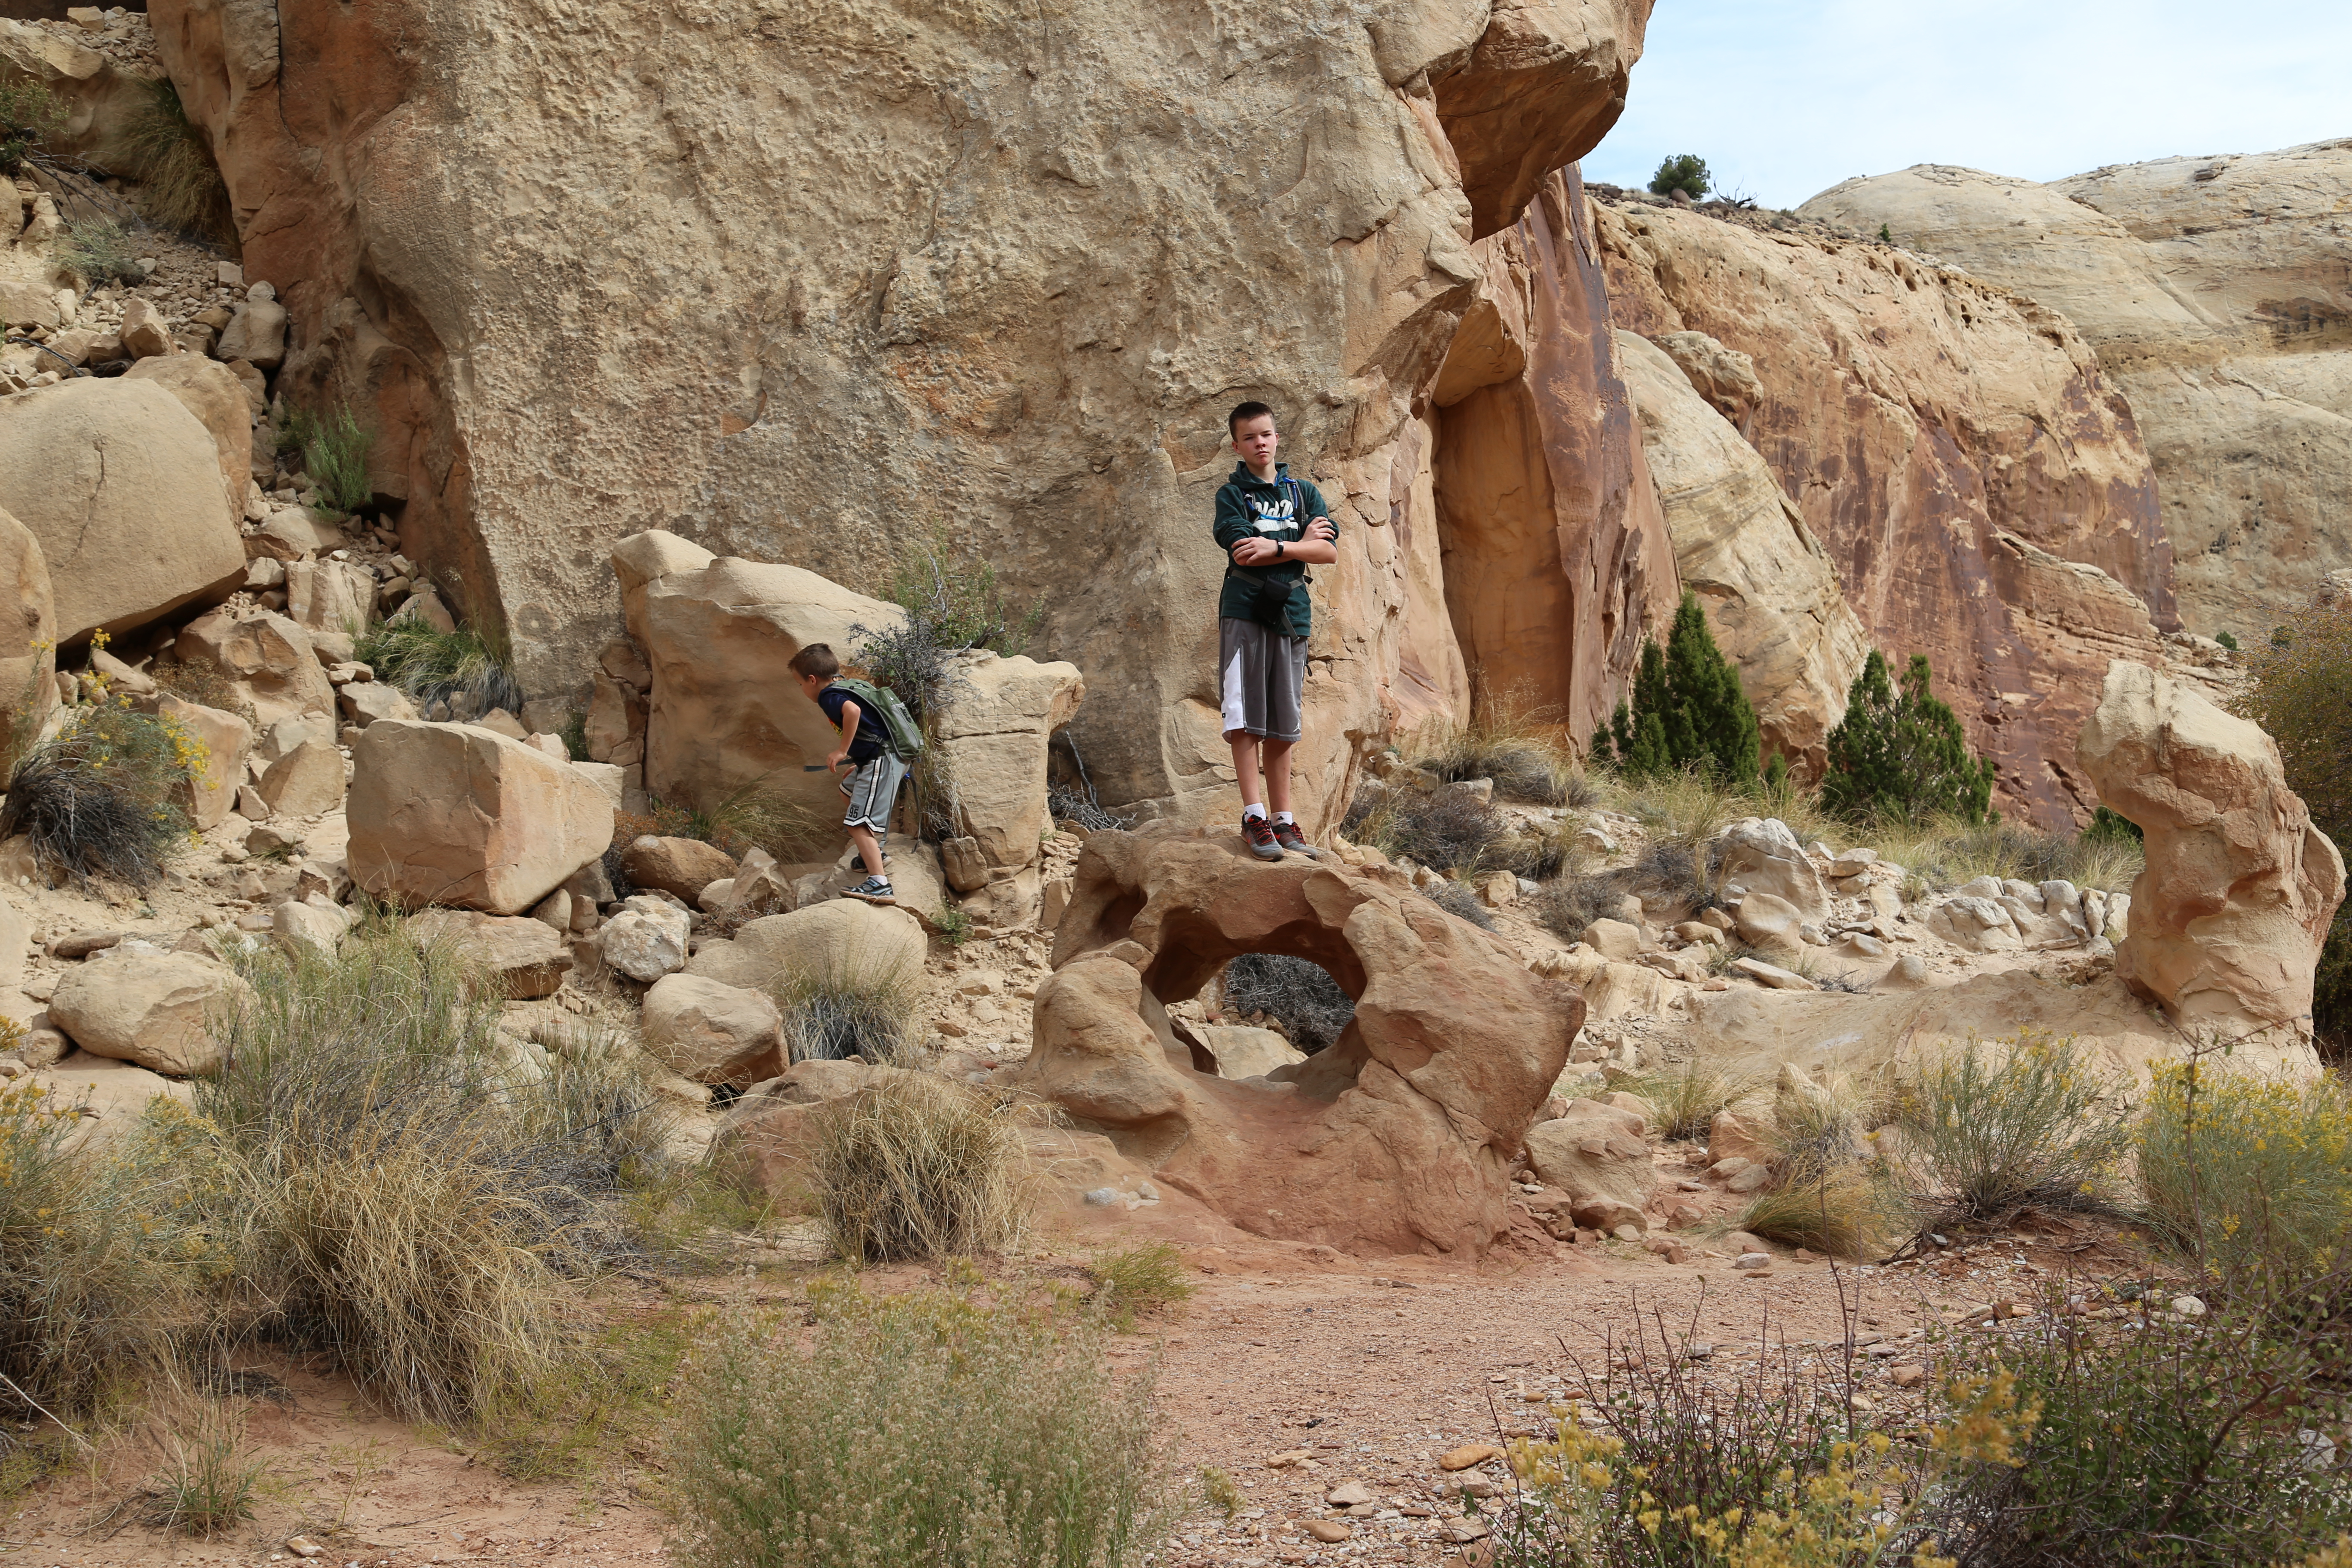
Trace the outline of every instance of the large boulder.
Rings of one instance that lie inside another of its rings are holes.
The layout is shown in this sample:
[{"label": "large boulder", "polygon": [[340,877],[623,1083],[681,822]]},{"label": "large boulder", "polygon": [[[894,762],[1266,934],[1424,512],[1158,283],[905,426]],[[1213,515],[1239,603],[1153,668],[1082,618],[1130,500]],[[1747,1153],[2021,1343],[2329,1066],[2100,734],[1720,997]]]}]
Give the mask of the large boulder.
[{"label": "large boulder", "polygon": [[213,1032],[211,1013],[250,994],[249,987],[226,963],[199,954],[160,951],[146,943],[125,943],[103,951],[67,973],[47,1005],[50,1020],[89,1054],[131,1062],[159,1073],[180,1077],[211,1075],[224,1065],[226,1047]]},{"label": "large boulder", "polygon": [[353,775],[347,802],[350,870],[355,882],[372,895],[406,905],[442,903],[512,916],[526,911],[610,846],[614,817],[610,803],[593,783],[533,747],[473,725],[379,720],[362,731],[352,748]]},{"label": "large boulder", "polygon": [[[1211,836],[1170,826],[1090,837],[1034,1010],[1034,1045],[1019,1080],[1242,1228],[1267,1236],[1370,1252],[1478,1252],[1508,1225],[1507,1176],[1512,1159],[1564,1065],[1584,1008],[1574,988],[1531,974],[1503,942],[1439,910],[1390,867],[1368,874],[1330,861],[1256,862],[1234,833]],[[1265,1079],[1238,1081],[1195,1070],[1191,1050],[1176,1037],[1162,1003],[1193,997],[1234,955],[1286,952],[1318,963],[1358,1002],[1353,1022],[1333,1046]]]},{"label": "large boulder", "polygon": [[35,395],[0,399],[0,508],[13,514],[40,541],[52,582],[58,638],[70,643],[100,627],[115,633],[136,627],[189,604],[225,596],[243,581],[247,562],[235,516],[224,494],[219,458],[210,432],[170,391],[151,382],[119,379],[74,379]]},{"label": "large boulder", "polygon": [[1818,778],[1826,767],[1826,737],[1844,713],[1848,689],[1871,650],[1867,634],[1843,595],[1837,568],[1762,457],[1701,391],[1679,361],[1687,358],[1718,397],[1743,396],[1757,384],[1751,363],[1742,384],[1732,376],[1748,359],[1699,332],[1675,333],[1678,356],[1628,331],[1615,334],[1627,384],[1641,421],[1644,455],[1672,537],[1681,584],[1698,595],[1717,642],[1732,664],[1756,711],[1766,752],[1785,756],[1807,776]]},{"label": "large boulder", "polygon": [[743,986],[783,993],[803,984],[840,981],[862,984],[919,985],[927,944],[920,921],[905,910],[842,898],[746,922],[732,939],[705,942],[687,963],[686,973]]},{"label": "large boulder", "polygon": [[206,830],[221,823],[233,810],[239,787],[246,782],[247,763],[253,743],[253,727],[238,714],[194,703],[168,693],[156,700],[156,711],[205,750],[202,761],[192,769],[183,789],[183,803],[194,827]]},{"label": "large boulder", "polygon": [[1829,889],[1822,874],[1786,824],[1776,818],[1748,818],[1737,820],[1725,829],[1714,847],[1717,898],[1734,907],[1748,894],[1768,894],[1790,905],[1803,922],[1820,922],[1830,911]]},{"label": "large boulder", "polygon": [[254,608],[238,611],[224,608],[203,615],[181,629],[173,647],[182,662],[208,659],[252,704],[258,721],[266,727],[282,718],[308,713],[331,714],[336,710],[336,693],[307,630],[283,615]]},{"label": "large boulder", "polygon": [[683,969],[687,962],[692,918],[686,909],[653,895],[635,895],[624,901],[622,909],[598,931],[597,941],[604,959],[612,968],[640,983],[655,983]]},{"label": "large boulder", "polygon": [[1605,1199],[1640,1210],[1648,1201],[1657,1184],[1642,1115],[1592,1099],[1572,1100],[1562,1117],[1538,1123],[1526,1135],[1530,1165],[1544,1182],[1565,1191],[1576,1205]]},{"label": "large boulder", "polygon": [[58,700],[54,676],[56,636],[54,605],[47,563],[38,539],[4,509],[0,509],[0,587],[10,589],[5,607],[0,607],[0,755],[12,754],[18,725],[36,733]]},{"label": "large boulder", "polygon": [[711,882],[735,877],[738,862],[715,846],[700,840],[647,835],[634,839],[623,849],[623,868],[633,886],[659,889],[694,906]]},{"label": "large boulder", "polygon": [[982,651],[961,655],[954,662],[950,695],[935,722],[935,739],[953,787],[957,836],[969,841],[985,883],[1034,865],[1040,858],[1042,836],[1051,823],[1046,795],[1048,747],[1052,733],[1071,721],[1085,693],[1079,668],[1066,662],[1040,663]]},{"label": "large boulder", "polygon": [[242,514],[251,487],[252,421],[245,385],[226,365],[199,354],[174,354],[140,360],[123,375],[124,381],[151,381],[171,393],[205,426],[215,443],[225,498],[233,512]]},{"label": "large boulder", "polygon": [[286,563],[287,617],[312,631],[341,632],[354,636],[365,629],[372,614],[376,593],[376,580],[366,568],[353,562],[299,559]]},{"label": "large boulder", "polygon": [[771,1078],[784,1070],[779,1052],[781,1016],[775,1002],[763,992],[685,973],[670,973],[657,980],[643,997],[642,1036],[646,1050],[668,1069],[699,1082],[744,1086]]},{"label": "large boulder", "polygon": [[263,371],[276,370],[284,362],[289,316],[286,308],[276,301],[274,287],[267,282],[256,282],[223,332],[215,351],[223,360],[241,360]]},{"label": "large boulder", "polygon": [[1970,169],[1927,164],[1843,184],[1805,203],[1805,213],[1937,255],[2059,313],[2088,342],[2147,441],[2185,621],[2198,631],[2265,632],[2281,605],[2305,601],[2331,572],[2352,566],[2352,545],[2340,522],[2352,509],[2352,355],[2344,352],[2341,324],[2352,311],[2341,225],[2352,197],[2352,142],[2337,139],[2275,152],[2171,158],[2107,167],[2043,184]]},{"label": "large boulder", "polygon": [[408,931],[415,942],[443,945],[467,963],[479,968],[499,985],[509,1000],[529,1000],[553,994],[575,963],[565,936],[536,919],[496,916],[463,910],[434,909],[422,911],[408,921]]},{"label": "large boulder", "polygon": [[2132,888],[2127,931],[2117,944],[2116,973],[2137,991],[2158,1000],[2179,1026],[2225,1038],[2271,1027],[2309,1037],[2315,963],[2346,885],[2342,858],[2285,781],[2278,747],[2257,725],[2221,711],[2195,690],[2138,665],[2118,660],[2110,667],[2098,707],[2084,730],[2077,752],[2106,804],[2143,829],[2146,866]]},{"label": "large boulder", "polygon": [[645,788],[666,801],[711,806],[743,786],[755,784],[807,807],[822,820],[839,821],[843,804],[835,779],[803,770],[834,750],[839,737],[818,707],[801,693],[788,663],[803,647],[823,642],[847,663],[863,639],[855,627],[882,632],[905,624],[899,607],[864,597],[802,568],[714,557],[684,541],[656,531],[624,540],[613,550],[629,628],[650,665],[652,686],[646,731]]},{"label": "large boulder", "polygon": [[257,792],[275,815],[298,817],[314,816],[331,811],[342,804],[347,787],[344,758],[332,742],[322,738],[305,741],[268,765],[257,784]]}]

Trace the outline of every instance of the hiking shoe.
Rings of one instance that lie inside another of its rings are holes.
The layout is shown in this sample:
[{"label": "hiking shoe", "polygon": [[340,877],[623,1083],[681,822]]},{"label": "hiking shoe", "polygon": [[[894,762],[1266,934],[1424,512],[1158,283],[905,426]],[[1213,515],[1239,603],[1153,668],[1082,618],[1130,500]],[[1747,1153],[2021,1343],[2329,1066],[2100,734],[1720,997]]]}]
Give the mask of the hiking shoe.
[{"label": "hiking shoe", "polygon": [[1278,861],[1284,858],[1284,847],[1277,840],[1273,825],[1265,817],[1244,817],[1242,831],[1253,855],[1263,860]]},{"label": "hiking shoe", "polygon": [[891,900],[895,897],[892,886],[886,877],[869,875],[866,879],[846,890],[846,896],[866,900]]},{"label": "hiking shoe", "polygon": [[1321,852],[1305,839],[1294,824],[1277,822],[1273,825],[1272,835],[1275,840],[1284,850],[1303,855],[1308,858],[1319,859]]}]

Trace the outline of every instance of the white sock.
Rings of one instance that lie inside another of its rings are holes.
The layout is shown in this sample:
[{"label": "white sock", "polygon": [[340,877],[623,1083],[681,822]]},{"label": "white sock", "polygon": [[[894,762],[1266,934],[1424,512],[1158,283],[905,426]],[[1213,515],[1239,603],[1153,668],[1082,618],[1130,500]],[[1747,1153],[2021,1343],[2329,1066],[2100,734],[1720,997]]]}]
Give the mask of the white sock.
[{"label": "white sock", "polygon": [[1263,819],[1266,814],[1265,809],[1261,805],[1250,804],[1244,805],[1244,820],[1253,820]]},{"label": "white sock", "polygon": [[1295,825],[1293,814],[1287,811],[1275,813],[1275,823],[1282,825]]}]

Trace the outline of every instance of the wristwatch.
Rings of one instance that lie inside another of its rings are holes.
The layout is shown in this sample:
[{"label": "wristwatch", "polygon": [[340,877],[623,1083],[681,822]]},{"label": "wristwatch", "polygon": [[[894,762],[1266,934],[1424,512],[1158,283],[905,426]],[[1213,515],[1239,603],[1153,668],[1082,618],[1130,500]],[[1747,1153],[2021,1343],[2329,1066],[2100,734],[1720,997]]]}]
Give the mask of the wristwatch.
[{"label": "wristwatch", "polygon": [[1276,560],[1281,560],[1286,558],[1286,544],[1282,542],[1276,541]]}]

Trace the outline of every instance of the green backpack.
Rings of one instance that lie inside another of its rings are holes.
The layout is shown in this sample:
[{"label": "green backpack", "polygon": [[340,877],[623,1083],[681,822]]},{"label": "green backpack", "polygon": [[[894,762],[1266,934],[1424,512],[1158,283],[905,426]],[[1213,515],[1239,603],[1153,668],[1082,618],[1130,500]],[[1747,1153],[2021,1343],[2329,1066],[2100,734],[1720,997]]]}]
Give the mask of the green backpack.
[{"label": "green backpack", "polygon": [[902,762],[911,763],[924,749],[925,742],[921,728],[895,692],[865,680],[839,677],[829,684],[849,692],[865,712],[872,713],[885,732],[887,749]]}]

